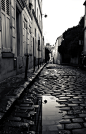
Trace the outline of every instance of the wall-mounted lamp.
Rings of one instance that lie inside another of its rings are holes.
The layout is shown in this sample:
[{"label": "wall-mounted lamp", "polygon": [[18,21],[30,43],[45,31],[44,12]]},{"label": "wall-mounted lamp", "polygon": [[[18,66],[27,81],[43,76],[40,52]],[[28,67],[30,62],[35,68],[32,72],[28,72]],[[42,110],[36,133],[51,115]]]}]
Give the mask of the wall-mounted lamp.
[{"label": "wall-mounted lamp", "polygon": [[41,14],[44,15],[45,18],[48,16],[45,14]]}]

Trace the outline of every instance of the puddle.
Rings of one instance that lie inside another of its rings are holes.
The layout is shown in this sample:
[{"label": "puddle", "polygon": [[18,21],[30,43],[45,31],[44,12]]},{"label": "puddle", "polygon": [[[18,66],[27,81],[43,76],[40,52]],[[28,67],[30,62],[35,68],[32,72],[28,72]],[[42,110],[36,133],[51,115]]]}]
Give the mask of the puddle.
[{"label": "puddle", "polygon": [[42,97],[42,132],[45,133],[43,132],[53,131],[57,131],[58,132],[59,131],[57,126],[60,125],[59,121],[63,119],[61,118],[67,113],[63,111],[62,113],[59,109],[60,104],[57,102],[56,103],[57,98],[54,96],[45,95],[43,96]]}]

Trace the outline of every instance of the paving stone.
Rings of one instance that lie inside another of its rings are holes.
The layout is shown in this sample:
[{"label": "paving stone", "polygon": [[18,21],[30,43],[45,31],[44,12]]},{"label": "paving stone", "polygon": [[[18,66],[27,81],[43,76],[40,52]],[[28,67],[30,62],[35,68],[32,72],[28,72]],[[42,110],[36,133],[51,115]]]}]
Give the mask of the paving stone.
[{"label": "paving stone", "polygon": [[75,107],[79,105],[77,104],[68,104],[68,106],[73,107]]},{"label": "paving stone", "polygon": [[85,120],[86,122],[86,118],[85,116]]},{"label": "paving stone", "polygon": [[86,117],[86,114],[79,114],[79,117]]},{"label": "paving stone", "polygon": [[73,97],[75,95],[68,94],[65,96],[69,97]]},{"label": "paving stone", "polygon": [[70,107],[62,107],[64,108],[60,108],[60,110],[65,110],[66,111],[70,110]]},{"label": "paving stone", "polygon": [[82,123],[84,124],[84,127],[86,127],[86,122]]},{"label": "paving stone", "polygon": [[72,102],[73,101],[77,101],[78,99],[71,98],[68,100]]},{"label": "paving stone", "polygon": [[59,97],[59,101],[60,100],[70,99],[70,97]]},{"label": "paving stone", "polygon": [[84,99],[79,99],[79,101],[84,102]]},{"label": "paving stone", "polygon": [[17,117],[30,118],[30,114],[28,113],[15,113],[16,118]]},{"label": "paving stone", "polygon": [[83,102],[77,101],[72,101],[72,103],[79,104]]},{"label": "paving stone", "polygon": [[29,126],[29,124],[28,123],[18,122],[10,122],[8,125],[12,127],[19,127],[28,128]]},{"label": "paving stone", "polygon": [[33,116],[37,113],[35,111],[31,111],[27,114],[31,114],[29,115]]},{"label": "paving stone", "polygon": [[83,109],[83,107],[77,106],[76,107],[72,107],[73,110],[79,111]]},{"label": "paving stone", "polygon": [[56,102],[67,102],[67,100],[56,100]]},{"label": "paving stone", "polygon": [[19,107],[19,109],[31,110],[35,110],[34,109],[33,105],[32,107]]},{"label": "paving stone", "polygon": [[36,134],[35,131],[30,131],[25,134]]},{"label": "paving stone", "polygon": [[86,104],[80,104],[80,105],[85,107],[86,105]]},{"label": "paving stone", "polygon": [[62,94],[60,95],[58,96],[60,97],[64,97],[66,96]]},{"label": "paving stone", "polygon": [[69,124],[65,124],[65,129],[70,129],[68,130],[73,129],[81,128],[81,125],[78,123],[73,123]]},{"label": "paving stone", "polygon": [[15,117],[11,116],[11,118],[10,116],[8,120],[13,121],[18,121],[16,122],[21,121],[21,118],[19,117]]},{"label": "paving stone", "polygon": [[86,114],[86,110],[82,109],[82,111],[81,112],[85,114]]},{"label": "paving stone", "polygon": [[22,109],[16,108],[15,113],[22,113],[22,114],[27,112],[27,110],[26,109]]},{"label": "paving stone", "polygon": [[74,115],[66,115],[62,118],[65,119],[71,119],[75,117]]},{"label": "paving stone", "polygon": [[80,93],[78,93],[74,92],[74,93],[71,94],[73,95],[80,95]]},{"label": "paving stone", "polygon": [[86,93],[82,92],[83,93],[81,94],[86,96]]},{"label": "paving stone", "polygon": [[31,105],[29,104],[22,104],[19,106],[23,107],[27,107]]},{"label": "paving stone", "polygon": [[76,118],[72,119],[72,121],[78,123],[79,122],[83,122],[85,121],[81,118]]},{"label": "paving stone", "polygon": [[68,130],[59,130],[59,134],[70,134],[72,133]]},{"label": "paving stone", "polygon": [[70,95],[70,93],[64,93],[64,92],[61,94],[66,95]]},{"label": "paving stone", "polygon": [[70,123],[71,123],[71,120],[69,119],[62,119],[64,120],[60,120],[59,123],[63,124],[67,123],[65,124]]},{"label": "paving stone", "polygon": [[64,90],[64,92],[67,92],[72,93],[72,90],[71,92],[68,88],[68,90]]},{"label": "paving stone", "polygon": [[59,95],[62,93],[52,93],[53,96],[54,94],[57,98],[58,96]]},{"label": "paving stone", "polygon": [[53,90],[53,92],[57,93],[62,91],[60,90],[56,89],[58,90]]},{"label": "paving stone", "polygon": [[31,105],[35,108],[39,108],[39,105]]},{"label": "paving stone", "polygon": [[66,113],[69,115],[73,115],[73,110],[71,110]]},{"label": "paving stone", "polygon": [[86,134],[86,128],[81,128],[83,129],[76,129],[72,130],[72,133],[75,134]]},{"label": "paving stone", "polygon": [[35,103],[30,99],[25,99],[24,102],[26,104],[30,104],[31,105]]},{"label": "paving stone", "polygon": [[81,96],[75,96],[72,98],[77,99],[79,99],[83,97]]},{"label": "paving stone", "polygon": [[0,112],[0,119],[2,119],[4,115],[4,113]]},{"label": "paving stone", "polygon": [[58,104],[58,105],[54,107],[59,108],[57,107],[61,108],[67,106],[64,104]]}]

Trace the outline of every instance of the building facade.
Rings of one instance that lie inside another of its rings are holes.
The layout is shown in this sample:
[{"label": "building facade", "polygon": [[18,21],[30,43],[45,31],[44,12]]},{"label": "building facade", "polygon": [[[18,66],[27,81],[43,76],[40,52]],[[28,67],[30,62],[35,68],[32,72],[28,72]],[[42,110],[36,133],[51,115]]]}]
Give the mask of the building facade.
[{"label": "building facade", "polygon": [[[26,55],[28,55],[28,69],[32,68],[33,66],[38,64],[38,61],[41,62],[42,48],[43,43],[42,24],[42,1],[40,0],[0,0],[0,81],[4,80],[4,79],[17,74],[25,71],[26,61]],[[35,60],[35,65],[34,63]]]},{"label": "building facade", "polygon": [[32,10],[33,14],[33,29],[32,27],[33,31],[33,55],[34,63],[35,65],[40,64],[41,60],[42,51],[43,37],[43,32],[42,28],[43,30],[42,25],[42,0],[33,0],[33,12]]},{"label": "building facade", "polygon": [[61,64],[62,62],[62,57],[60,53],[58,51],[58,46],[60,46],[63,39],[62,36],[63,35],[59,36],[56,40],[55,45],[53,51],[53,55],[54,59],[53,59],[55,64]]}]

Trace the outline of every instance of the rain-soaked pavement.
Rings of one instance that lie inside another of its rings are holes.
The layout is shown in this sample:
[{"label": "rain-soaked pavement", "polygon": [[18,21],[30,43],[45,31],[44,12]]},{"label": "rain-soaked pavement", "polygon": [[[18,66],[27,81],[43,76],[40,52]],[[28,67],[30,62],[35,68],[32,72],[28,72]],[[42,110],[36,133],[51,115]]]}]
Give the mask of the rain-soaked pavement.
[{"label": "rain-soaked pavement", "polygon": [[40,134],[86,134],[86,72],[74,67],[64,66],[52,64],[48,64],[43,70],[35,81],[33,85],[28,89],[26,89],[26,91],[23,95],[18,101],[14,108],[12,109],[11,113],[0,126],[0,133],[3,134],[35,134],[33,133]]}]

